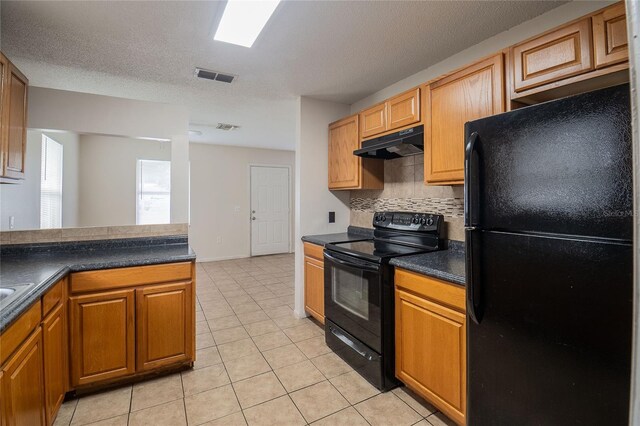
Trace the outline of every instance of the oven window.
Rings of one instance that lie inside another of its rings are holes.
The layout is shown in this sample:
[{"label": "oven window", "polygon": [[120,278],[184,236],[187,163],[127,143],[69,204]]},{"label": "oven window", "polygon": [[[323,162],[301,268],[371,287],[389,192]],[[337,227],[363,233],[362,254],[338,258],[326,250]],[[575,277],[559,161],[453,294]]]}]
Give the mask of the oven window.
[{"label": "oven window", "polygon": [[365,272],[348,270],[333,267],[331,284],[332,286],[332,300],[336,304],[357,316],[369,321],[369,296],[368,292],[369,284],[368,280],[364,276]]}]

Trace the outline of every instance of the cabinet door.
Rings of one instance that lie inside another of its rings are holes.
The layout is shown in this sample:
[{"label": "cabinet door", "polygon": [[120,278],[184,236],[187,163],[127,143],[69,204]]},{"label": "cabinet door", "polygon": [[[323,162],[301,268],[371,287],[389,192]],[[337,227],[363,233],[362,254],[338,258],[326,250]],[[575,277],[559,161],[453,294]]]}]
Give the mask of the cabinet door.
[{"label": "cabinet door", "polygon": [[71,361],[72,385],[77,386],[133,374],[135,370],[134,299],[134,290],[117,291],[70,297],[71,341]]},{"label": "cabinet door", "polygon": [[499,113],[504,112],[504,95],[503,56],[499,54],[468,67],[427,86],[423,91],[425,122],[426,120],[424,169],[425,182],[429,184],[462,184],[464,179],[464,124],[468,121]]},{"label": "cabinet door", "polygon": [[64,399],[68,380],[68,356],[65,311],[65,305],[61,303],[47,316],[43,322],[44,377],[45,389],[45,403],[47,424],[52,424],[56,414]]},{"label": "cabinet door", "polygon": [[409,293],[396,289],[395,303],[396,315],[396,376],[414,390],[433,403],[443,412],[460,424],[464,424],[466,405],[466,335],[465,314],[453,310]]},{"label": "cabinet door", "polygon": [[137,368],[139,372],[156,368],[171,364],[193,360],[195,342],[193,330],[194,306],[192,294],[192,286],[190,282],[152,286],[136,289],[137,343]]},{"label": "cabinet door", "polygon": [[358,131],[358,115],[353,115],[330,125],[329,130],[329,189],[336,189],[357,188],[360,186],[361,171],[361,158],[353,155],[353,151],[359,148]]},{"label": "cabinet door", "polygon": [[308,256],[305,256],[304,265],[304,273],[305,293],[304,291],[305,307],[306,311],[319,321],[324,324],[324,263]]},{"label": "cabinet door", "polygon": [[8,426],[28,426],[45,425],[45,411],[43,371],[42,333],[39,326],[8,362],[3,371],[4,386],[2,399],[6,416],[5,420]]},{"label": "cabinet door", "polygon": [[391,130],[403,127],[420,121],[420,89],[416,88],[396,96],[387,101],[388,121],[388,130]]},{"label": "cabinet door", "polygon": [[2,167],[2,176],[10,178],[20,179],[24,178],[24,169],[26,145],[27,111],[27,94],[28,80],[13,64],[9,63],[6,78],[6,93],[3,87],[3,92],[4,100],[2,122],[3,126],[2,137],[3,162]]},{"label": "cabinet door", "polygon": [[363,111],[359,114],[360,118],[361,132],[361,138],[365,139],[383,132],[387,130],[386,113],[386,102],[375,106]]},{"label": "cabinet door", "polygon": [[590,18],[586,18],[531,40],[518,44],[511,48],[511,54],[513,65],[513,82],[515,91],[519,92],[587,72],[593,69],[593,60],[591,52],[591,45],[592,39]]},{"label": "cabinet door", "polygon": [[595,68],[601,68],[628,60],[628,45],[625,6],[623,1],[606,9],[592,18],[594,44],[595,62]]}]

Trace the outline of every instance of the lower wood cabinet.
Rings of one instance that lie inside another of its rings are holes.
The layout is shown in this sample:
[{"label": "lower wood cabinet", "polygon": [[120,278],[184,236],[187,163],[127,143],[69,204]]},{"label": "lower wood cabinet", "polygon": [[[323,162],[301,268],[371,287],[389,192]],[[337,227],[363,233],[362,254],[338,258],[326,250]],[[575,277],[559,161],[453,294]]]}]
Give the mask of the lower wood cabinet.
[{"label": "lower wood cabinet", "polygon": [[78,386],[134,374],[135,370],[134,289],[127,290],[97,293],[88,295],[71,296],[69,302],[70,307],[71,337],[71,358],[72,386]]},{"label": "lower wood cabinet", "polygon": [[304,296],[306,312],[322,323],[324,325],[324,274],[323,247],[318,245],[308,243],[304,243],[304,277],[305,289]]},{"label": "lower wood cabinet", "polygon": [[462,287],[402,270],[397,270],[395,278],[396,284],[395,294],[396,340],[396,376],[410,388],[430,402],[449,417],[461,425],[465,423],[466,401],[466,331],[465,292]]},{"label": "lower wood cabinet", "polygon": [[52,425],[56,414],[64,399],[65,394],[68,389],[68,359],[66,310],[65,304],[61,303],[42,321],[43,345],[43,353],[45,401],[45,407],[47,424]]},{"label": "lower wood cabinet", "polygon": [[193,332],[194,308],[191,283],[178,283],[145,287],[136,290],[137,371],[145,371],[155,369],[166,365],[193,359],[195,349]]},{"label": "lower wood cabinet", "polygon": [[45,411],[44,388],[42,331],[39,326],[35,330],[10,359],[3,369],[3,379],[2,402],[7,426],[30,426],[45,425]]}]

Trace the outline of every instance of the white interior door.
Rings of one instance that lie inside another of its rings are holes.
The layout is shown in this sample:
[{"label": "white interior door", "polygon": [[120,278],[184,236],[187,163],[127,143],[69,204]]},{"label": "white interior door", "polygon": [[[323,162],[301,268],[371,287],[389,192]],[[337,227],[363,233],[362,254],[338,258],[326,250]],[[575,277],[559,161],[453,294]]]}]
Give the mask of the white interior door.
[{"label": "white interior door", "polygon": [[290,239],[289,184],[289,169],[285,167],[251,166],[251,255],[263,255],[288,252]]}]

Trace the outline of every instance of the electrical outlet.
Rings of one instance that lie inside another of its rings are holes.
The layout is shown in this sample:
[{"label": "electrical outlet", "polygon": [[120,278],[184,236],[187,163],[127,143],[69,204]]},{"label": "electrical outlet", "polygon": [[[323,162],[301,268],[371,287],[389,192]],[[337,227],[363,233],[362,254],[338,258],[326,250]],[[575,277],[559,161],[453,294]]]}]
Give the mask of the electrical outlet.
[{"label": "electrical outlet", "polygon": [[335,223],[335,212],[331,212],[330,210],[329,215],[329,223]]},{"label": "electrical outlet", "polygon": [[219,235],[216,239],[216,242],[219,244],[223,242],[223,238],[220,236]]},{"label": "electrical outlet", "polygon": [[10,229],[14,229],[15,227],[15,216],[9,216],[9,227]]},{"label": "electrical outlet", "polygon": [[234,212],[238,213],[239,211],[240,213],[240,206],[234,206]]}]

